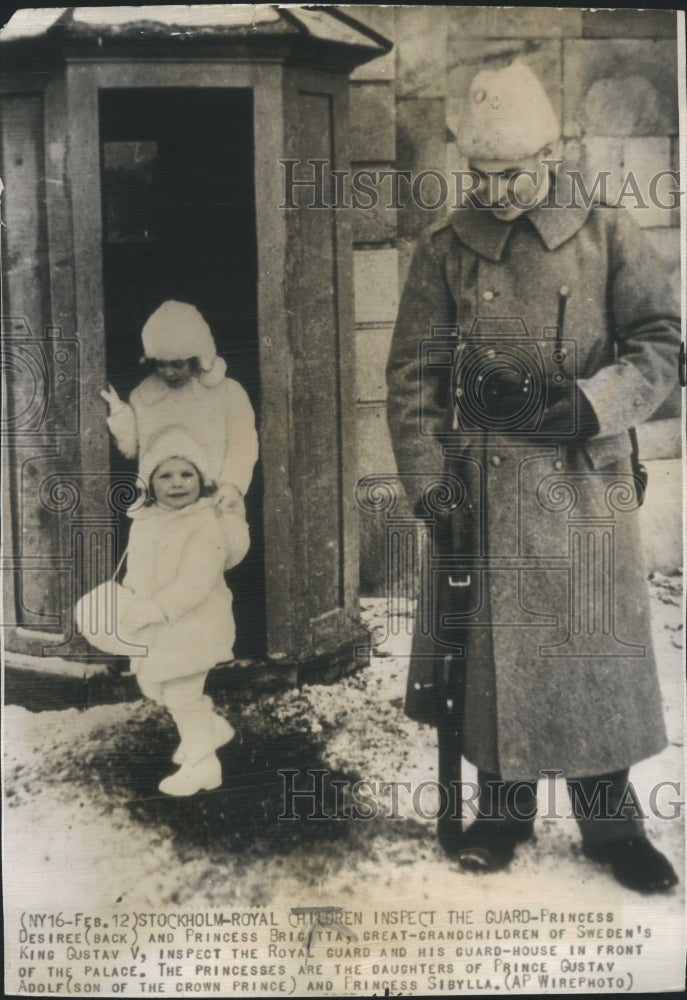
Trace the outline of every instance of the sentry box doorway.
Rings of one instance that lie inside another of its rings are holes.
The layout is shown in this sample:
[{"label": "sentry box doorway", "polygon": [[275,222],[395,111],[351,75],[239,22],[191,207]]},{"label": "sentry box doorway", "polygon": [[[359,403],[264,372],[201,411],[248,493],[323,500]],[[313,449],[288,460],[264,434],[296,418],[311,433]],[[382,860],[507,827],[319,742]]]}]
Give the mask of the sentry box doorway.
[{"label": "sentry box doorway", "polygon": [[[230,370],[248,390],[258,414],[262,461],[248,500],[254,547],[234,580],[240,633],[239,649],[275,665],[350,664],[365,636],[358,622],[358,516],[355,504],[355,380],[351,235],[347,213],[336,211],[326,172],[323,208],[311,209],[313,191],[299,188],[292,194],[298,208],[285,208],[283,160],[325,160],[334,171],[348,168],[347,76],[354,67],[389,50],[388,43],[341,11],[221,6],[212,7],[78,8],[42,12],[40,23],[21,11],[0,34],[2,64],[4,228],[5,351],[40,353],[51,400],[40,426],[22,426],[28,384],[16,365],[8,367],[5,433],[11,518],[7,586],[7,648],[42,655],[84,657],[73,631],[73,599],[105,577],[121,544],[126,491],[112,485],[126,469],[112,451],[98,391],[109,377],[123,393],[138,380],[139,333],[146,316],[166,297],[194,300],[206,315]],[[58,373],[57,337],[74,349],[78,370]]]},{"label": "sentry box doorway", "polygon": [[[102,90],[99,96],[103,246],[103,290],[107,373],[124,398],[142,378],[140,330],[152,311],[168,298],[193,303],[207,320],[229,373],[247,390],[256,413],[260,413],[260,367],[257,324],[257,278],[252,91],[248,89],[170,88]],[[246,500],[252,542],[248,556],[229,576],[237,625],[236,657],[264,657],[267,651],[262,516],[262,479],[260,462]],[[135,474],[137,463],[123,459],[112,442],[109,463],[114,473]],[[126,543],[126,521],[118,540],[120,550]]]}]

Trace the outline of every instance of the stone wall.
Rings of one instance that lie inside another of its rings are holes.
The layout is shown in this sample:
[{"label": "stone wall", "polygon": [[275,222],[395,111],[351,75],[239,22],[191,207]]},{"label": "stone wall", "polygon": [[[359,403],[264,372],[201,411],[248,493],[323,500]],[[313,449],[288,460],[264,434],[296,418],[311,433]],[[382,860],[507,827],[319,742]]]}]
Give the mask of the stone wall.
[{"label": "stone wall", "polygon": [[[679,211],[649,204],[649,180],[661,170],[678,169],[678,100],[676,76],[676,13],[669,11],[585,11],[576,9],[463,7],[356,7],[350,12],[395,43],[391,53],[355,71],[350,87],[353,169],[422,171],[430,169],[447,173],[465,167],[456,150],[455,134],[463,100],[472,77],[484,66],[500,68],[519,56],[527,61],[543,82],[562,123],[566,157],[577,164],[588,179],[598,170],[610,171],[607,197],[617,199],[629,170],[639,184],[639,200],[626,189],[624,200],[679,281]],[[397,307],[415,237],[438,214],[411,204],[397,210],[387,208],[385,197],[375,209],[354,211],[356,335],[357,339],[359,474],[392,472],[395,467],[384,416],[384,369]],[[680,563],[679,476],[662,464],[676,439],[674,422],[643,436],[642,458],[653,458],[650,491],[644,515],[649,565],[663,570]],[[363,593],[380,593],[384,586],[384,537],[382,521],[365,513],[361,517],[361,572]],[[680,411],[678,388],[656,418],[676,418]],[[671,182],[666,178],[655,194],[668,206]],[[655,520],[657,505],[679,512],[675,517]],[[426,200],[435,197],[428,183]]]}]

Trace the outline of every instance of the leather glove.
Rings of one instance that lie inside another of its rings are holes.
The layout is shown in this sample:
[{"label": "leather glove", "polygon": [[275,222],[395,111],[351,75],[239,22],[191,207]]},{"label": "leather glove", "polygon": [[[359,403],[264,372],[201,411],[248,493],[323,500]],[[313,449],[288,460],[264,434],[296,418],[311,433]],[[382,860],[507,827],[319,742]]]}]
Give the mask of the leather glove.
[{"label": "leather glove", "polygon": [[531,380],[521,371],[517,371],[507,367],[501,367],[496,370],[488,373],[484,377],[484,383],[481,391],[483,404],[485,412],[493,417],[506,417],[510,415],[517,415],[527,403],[531,392]]},{"label": "leather glove", "polygon": [[[582,440],[593,436],[599,432],[599,423],[592,407],[587,398],[577,385],[573,385],[571,389],[554,390],[552,394],[552,402],[545,408],[536,436],[563,437],[567,439]],[[571,429],[577,427],[577,432],[572,436]]]}]

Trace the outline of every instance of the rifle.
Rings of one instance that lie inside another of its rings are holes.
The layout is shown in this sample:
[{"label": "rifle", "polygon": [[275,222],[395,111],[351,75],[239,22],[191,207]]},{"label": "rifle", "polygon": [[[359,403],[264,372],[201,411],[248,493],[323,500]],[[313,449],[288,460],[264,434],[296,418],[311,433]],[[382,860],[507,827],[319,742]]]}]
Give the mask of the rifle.
[{"label": "rifle", "polygon": [[[442,569],[438,574],[438,591],[433,596],[431,635],[427,629],[415,629],[405,701],[405,713],[416,721],[436,727],[438,743],[438,781],[443,790],[441,805],[444,809],[438,819],[437,831],[439,842],[447,852],[454,852],[459,848],[462,834],[461,756],[465,693],[465,658],[455,646],[466,647],[467,629],[444,626],[445,615],[470,611],[472,605],[471,596],[474,585],[469,574]],[[438,550],[445,555],[453,551],[453,533],[450,513],[437,517],[434,526],[434,539]]]},{"label": "rifle", "polygon": [[[438,781],[445,794],[440,805],[447,803],[447,807],[438,818],[437,835],[442,848],[450,853],[459,849],[462,833],[461,756],[465,698],[466,665],[464,656],[444,652],[439,644],[435,649],[433,666],[435,705],[438,748]],[[470,606],[471,574],[442,571],[439,575],[439,590],[434,611],[434,635],[444,649],[459,644],[466,648],[466,629],[447,628],[444,624],[445,615],[469,611]],[[441,552],[452,552],[453,543],[450,515],[436,525],[436,539]]]}]

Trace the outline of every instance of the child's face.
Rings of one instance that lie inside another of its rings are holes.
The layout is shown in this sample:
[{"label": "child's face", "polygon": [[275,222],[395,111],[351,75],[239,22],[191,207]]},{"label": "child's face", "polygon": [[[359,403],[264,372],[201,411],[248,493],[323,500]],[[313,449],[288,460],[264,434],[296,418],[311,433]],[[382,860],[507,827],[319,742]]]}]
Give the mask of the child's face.
[{"label": "child's face", "polygon": [[187,384],[194,373],[192,359],[185,359],[183,360],[157,360],[156,365],[157,375],[171,388],[180,388]]},{"label": "child's face", "polygon": [[199,473],[193,464],[184,458],[170,458],[160,463],[151,476],[151,485],[158,503],[171,509],[180,509],[197,501],[199,497],[201,488]]}]

